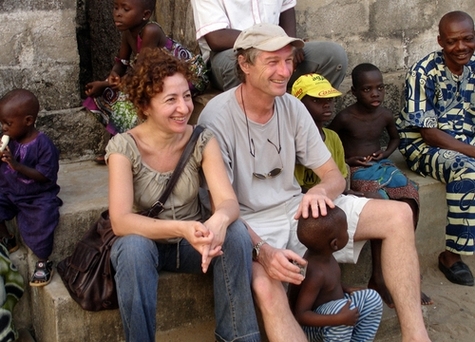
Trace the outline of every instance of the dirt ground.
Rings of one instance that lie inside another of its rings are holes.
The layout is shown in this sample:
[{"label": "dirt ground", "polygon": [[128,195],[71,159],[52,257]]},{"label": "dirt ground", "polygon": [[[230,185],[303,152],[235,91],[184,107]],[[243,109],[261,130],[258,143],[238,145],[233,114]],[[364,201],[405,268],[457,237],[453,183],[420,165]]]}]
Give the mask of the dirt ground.
[{"label": "dirt ground", "polygon": [[[432,297],[434,304],[425,308],[425,316],[429,334],[433,342],[445,342],[450,341],[467,342],[471,342],[475,341],[475,287],[462,286],[451,283],[445,277],[438,269],[437,264],[437,260],[434,260],[433,266],[427,269],[422,269],[421,272],[423,276],[422,287],[423,291]],[[463,257],[464,262],[466,262],[475,274],[475,257],[470,257]]]}]

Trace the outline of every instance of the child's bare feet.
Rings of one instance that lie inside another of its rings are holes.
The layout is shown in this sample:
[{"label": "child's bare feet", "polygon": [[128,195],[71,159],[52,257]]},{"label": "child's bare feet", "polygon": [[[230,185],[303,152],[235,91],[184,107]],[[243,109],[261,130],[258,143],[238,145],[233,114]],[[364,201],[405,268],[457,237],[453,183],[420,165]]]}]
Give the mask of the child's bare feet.
[{"label": "child's bare feet", "polygon": [[[382,299],[386,304],[388,307],[393,308],[395,307],[392,297],[389,292],[383,280],[379,281],[375,280],[372,276],[368,284],[368,288],[372,289],[378,292],[380,295]],[[421,305],[431,305],[433,304],[433,300],[431,298],[421,291]]]},{"label": "child's bare feet", "polygon": [[421,290],[421,304],[424,305],[432,305],[434,303],[432,299],[424,293]]}]

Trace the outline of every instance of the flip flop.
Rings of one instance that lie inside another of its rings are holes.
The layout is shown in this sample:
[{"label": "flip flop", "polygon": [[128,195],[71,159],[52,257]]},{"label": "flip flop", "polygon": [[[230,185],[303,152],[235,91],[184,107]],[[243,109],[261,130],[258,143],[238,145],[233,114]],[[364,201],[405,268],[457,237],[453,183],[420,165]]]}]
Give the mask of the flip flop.
[{"label": "flip flop", "polygon": [[439,260],[438,265],[439,269],[445,276],[450,282],[461,285],[470,286],[474,286],[474,279],[472,274],[468,266],[462,261],[458,261],[454,263],[451,267],[447,267]]}]

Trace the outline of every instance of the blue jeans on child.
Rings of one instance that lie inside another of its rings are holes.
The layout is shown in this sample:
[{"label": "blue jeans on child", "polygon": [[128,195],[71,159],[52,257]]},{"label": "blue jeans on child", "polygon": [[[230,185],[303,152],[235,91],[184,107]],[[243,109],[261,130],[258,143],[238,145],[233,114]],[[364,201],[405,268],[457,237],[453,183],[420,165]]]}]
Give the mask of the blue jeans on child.
[{"label": "blue jeans on child", "polygon": [[[128,235],[119,238],[112,247],[111,256],[112,265],[116,271],[115,279],[118,293],[119,306],[125,333],[126,341],[155,342],[157,295],[159,271],[164,270],[172,272],[189,273],[201,273],[201,255],[183,238],[179,244],[163,244],[138,235]],[[217,341],[224,342],[228,341],[245,342],[260,341],[260,336],[251,289],[252,261],[251,255],[252,245],[250,237],[244,224],[238,220],[228,227],[225,240],[222,247],[224,254],[213,259],[208,272],[212,272],[214,283],[214,299],[216,324],[215,337]]]},{"label": "blue jeans on child", "polygon": [[351,294],[345,293],[345,298],[329,302],[321,305],[314,310],[315,313],[326,315],[332,315],[338,313],[346,303],[350,300],[350,309],[358,308],[359,312],[359,317],[355,326],[344,326],[346,325],[334,326],[316,327],[302,326],[310,342],[325,341],[332,341],[336,342],[345,341],[352,341],[356,342],[369,341],[373,341],[378,329],[381,320],[382,312],[382,301],[380,295],[375,291],[371,289],[364,290],[356,291]]}]

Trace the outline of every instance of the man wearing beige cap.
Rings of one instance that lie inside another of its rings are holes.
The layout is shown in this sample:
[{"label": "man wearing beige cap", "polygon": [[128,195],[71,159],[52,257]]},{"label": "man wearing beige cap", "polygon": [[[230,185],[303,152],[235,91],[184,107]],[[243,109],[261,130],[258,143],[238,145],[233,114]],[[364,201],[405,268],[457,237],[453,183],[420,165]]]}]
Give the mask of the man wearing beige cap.
[{"label": "man wearing beige cap", "polygon": [[[295,7],[298,0],[191,0],[196,30],[196,37],[204,59],[211,64],[211,81],[215,88],[222,90],[227,90],[241,83],[236,75],[234,54],[232,48],[237,37],[242,30],[259,23],[269,23],[281,26],[289,36],[296,37],[296,24]],[[295,58],[296,70],[291,79],[290,84],[299,76],[303,74],[316,72],[325,76],[333,85],[338,87],[344,78],[347,67],[347,54],[340,44],[328,41],[309,41],[295,50]]]},{"label": "man wearing beige cap", "polygon": [[[345,187],[345,181],[322,140],[308,112],[298,99],[286,93],[287,85],[293,69],[294,48],[302,47],[303,43],[300,39],[289,37],[280,26],[266,24],[259,24],[241,32],[234,45],[236,52],[239,76],[243,83],[213,98],[200,114],[199,123],[207,126],[214,132],[220,144],[227,170],[240,204],[241,216],[249,225],[254,248],[253,253],[253,287],[256,303],[261,311],[269,341],[306,341],[305,337],[290,310],[282,281],[299,284],[304,280],[299,268],[307,262],[301,257],[306,249],[298,240],[296,233],[297,221],[299,217],[326,215],[326,206],[338,205],[347,215],[350,240],[339,257],[340,262],[355,262],[365,240],[377,238],[382,240],[383,271],[396,306],[404,341],[428,341],[420,305],[420,275],[410,208],[404,203],[385,200],[374,200],[340,195]],[[303,195],[293,173],[296,161],[313,170],[322,181]]]}]

